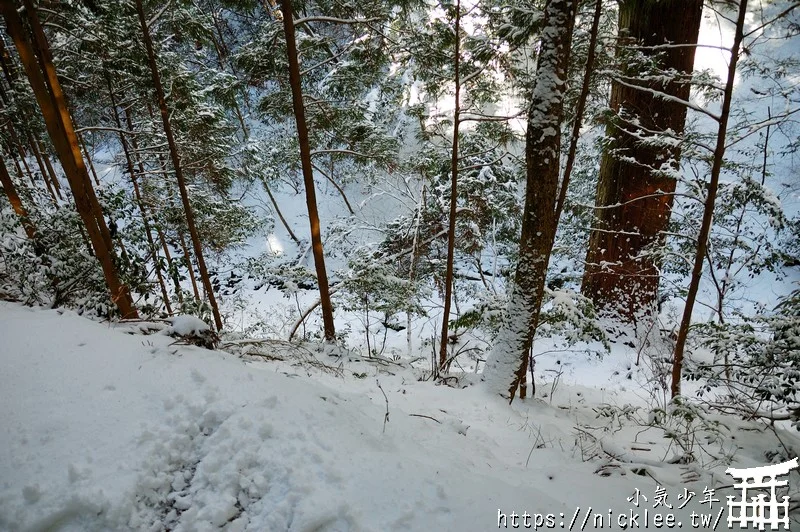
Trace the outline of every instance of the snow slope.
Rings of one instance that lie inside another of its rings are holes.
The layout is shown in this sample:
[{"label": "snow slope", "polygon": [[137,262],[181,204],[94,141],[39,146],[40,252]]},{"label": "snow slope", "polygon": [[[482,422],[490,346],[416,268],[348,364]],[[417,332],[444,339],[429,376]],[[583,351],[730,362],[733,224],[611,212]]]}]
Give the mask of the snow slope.
[{"label": "snow slope", "polygon": [[[482,530],[497,529],[498,512],[552,513],[566,528],[577,507],[629,512],[633,505],[625,500],[638,488],[650,496],[657,482],[646,476],[597,476],[598,462],[583,462],[573,427],[578,419],[590,420],[591,406],[616,395],[611,391],[569,389],[565,396],[573,406],[536,400],[508,405],[485,393],[482,385],[457,389],[416,380],[414,371],[382,359],[370,361],[317,354],[281,343],[238,345],[246,356],[182,345],[166,334],[136,335],[137,326],[95,323],[67,311],[46,311],[0,302],[0,471],[0,530],[246,530],[275,531]],[[683,486],[677,465],[658,479],[676,494]],[[614,453],[627,453],[625,436],[605,444]],[[687,522],[693,504],[675,514]]]}]

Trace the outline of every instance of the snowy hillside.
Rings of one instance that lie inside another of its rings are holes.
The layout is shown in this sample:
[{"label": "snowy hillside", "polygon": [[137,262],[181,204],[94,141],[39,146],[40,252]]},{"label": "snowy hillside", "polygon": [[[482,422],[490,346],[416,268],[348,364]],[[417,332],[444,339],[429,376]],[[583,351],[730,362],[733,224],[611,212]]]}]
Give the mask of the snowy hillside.
[{"label": "snowy hillside", "polygon": [[[454,388],[418,381],[419,372],[385,359],[364,360],[319,354],[277,342],[229,345],[227,349],[247,356],[187,346],[164,334],[173,330],[162,324],[111,325],[93,322],[67,312],[38,310],[2,302],[0,320],[4,362],[0,374],[0,516],[1,530],[254,530],[263,531],[490,530],[498,527],[498,515],[550,513],[567,528],[578,507],[577,531],[590,506],[592,514],[584,529],[593,529],[593,516],[634,512],[670,512],[689,526],[691,511],[716,516],[721,503],[699,505],[704,488],[732,484],[721,466],[671,465],[660,462],[667,441],[620,415],[611,420],[596,417],[603,404],[622,403],[626,396],[614,386],[604,390],[563,385],[550,404],[537,400],[507,404],[462,376]],[[774,433],[756,425],[729,425],[725,443],[746,448],[735,454],[744,466],[763,464],[759,452],[779,445]],[[672,509],[652,508],[656,485],[666,487]],[[628,500],[638,487],[648,500],[637,508]],[[679,511],[684,487],[698,495]],[[779,430],[784,445],[797,445],[794,435]],[[163,329],[145,336],[141,329]],[[715,493],[723,502],[729,490]]]}]

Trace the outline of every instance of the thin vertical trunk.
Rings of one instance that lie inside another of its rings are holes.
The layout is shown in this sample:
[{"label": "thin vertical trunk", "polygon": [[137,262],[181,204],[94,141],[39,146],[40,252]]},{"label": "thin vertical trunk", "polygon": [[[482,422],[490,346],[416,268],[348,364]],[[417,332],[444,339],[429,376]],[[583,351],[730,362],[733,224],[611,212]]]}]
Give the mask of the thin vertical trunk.
[{"label": "thin vertical trunk", "polygon": [[681,394],[681,378],[685,347],[688,335],[693,310],[702,274],[703,263],[708,247],[708,238],[710,234],[717,191],[719,184],[719,179],[724,158],[727,129],[737,65],[743,38],[744,25],[747,11],[747,0],[740,0],[734,39],[730,52],[731,56],[728,69],[727,82],[725,86],[709,185],[700,229],[697,242],[697,248],[684,310],[677,337],[673,360],[671,394],[673,398]]},{"label": "thin vertical trunk", "polygon": [[[652,132],[668,132],[680,136],[684,132],[686,108],[681,102],[657,97],[652,90],[687,101],[690,93],[689,75],[692,71],[704,0],[623,0],[619,7],[619,28],[622,44],[618,47],[617,57],[624,62],[626,53],[631,53],[628,43],[638,46],[637,50],[653,58],[663,75],[642,79],[637,65],[623,67],[612,82],[610,107],[617,115],[609,121],[607,132],[611,142],[602,157],[598,179],[595,218],[589,242],[582,291],[599,308],[605,308],[626,321],[633,322],[641,312],[651,313],[656,301],[660,276],[658,262],[649,249],[663,242],[662,234],[669,222],[676,184],[674,176],[680,161],[680,145],[666,145],[645,141],[656,137]],[[668,43],[682,45],[669,48],[656,48]],[[673,76],[683,78],[663,81],[674,70]]]},{"label": "thin vertical trunk", "polygon": [[439,350],[439,371],[447,371],[447,360],[449,336],[449,323],[453,285],[453,277],[456,230],[457,202],[457,193],[459,152],[460,100],[461,85],[460,72],[460,22],[461,18],[460,0],[456,0],[455,7],[456,11],[454,25],[455,40],[454,45],[454,80],[455,86],[453,120],[453,133],[451,149],[451,184],[449,214],[446,269],[444,283],[444,303]]},{"label": "thin vertical trunk", "polygon": [[500,332],[487,361],[485,372],[487,382],[491,389],[513,401],[517,390],[527,378],[528,360],[539,319],[539,314],[543,298],[547,268],[557,223],[555,216],[559,189],[561,126],[563,115],[563,104],[576,4],[576,0],[548,0],[545,9],[545,18],[535,80],[529,107],[526,137],[526,155],[527,179],[519,257],[513,285]]},{"label": "thin vertical trunk", "polygon": [[81,147],[85,156],[87,162],[92,176],[96,185],[100,187],[100,182],[91,157],[90,153],[87,148],[83,135],[78,135],[78,139]]},{"label": "thin vertical trunk", "polygon": [[78,212],[86,228],[97,258],[101,264],[112,299],[117,306],[123,318],[133,318],[138,316],[127,286],[121,282],[113,257],[113,244],[79,150],[76,136],[63,93],[55,72],[47,42],[31,0],[23,0],[24,7],[33,42],[28,39],[22,20],[13,2],[0,2],[7,29],[13,39],[42,113],[49,133],[70,184]]},{"label": "thin vertical trunk", "polygon": [[144,205],[135,171],[133,159],[125,135],[121,132],[122,128],[122,124],[118,114],[116,100],[110,76],[106,71],[105,75],[111,104],[111,112],[116,126],[120,131],[119,137],[123,150],[127,166],[134,192],[134,198],[142,216],[143,226],[148,244],[148,248],[153,258],[154,268],[159,285],[161,290],[163,303],[169,315],[173,314],[168,293],[166,287],[163,276],[157,248],[153,239],[147,212]]},{"label": "thin vertical trunk", "polygon": [[202,301],[193,267],[192,258],[187,245],[183,232],[179,229],[177,229],[181,246],[184,256],[187,268],[195,299],[198,303]]},{"label": "thin vertical trunk", "polygon": [[[167,271],[173,281],[175,293],[180,304],[183,304],[183,295],[176,265],[174,263],[165,238],[160,226],[146,201],[142,196],[141,205],[145,216],[152,216],[153,221],[156,232],[167,263]],[[139,153],[139,147],[135,136],[132,136],[130,143],[132,150],[132,156],[136,158],[137,165],[140,175],[145,176],[145,168]],[[132,114],[129,106],[125,106],[124,111],[127,128],[130,132],[134,130]],[[166,165],[163,166],[164,170],[166,170]]]},{"label": "thin vertical trunk", "polygon": [[39,139],[37,139],[39,150],[42,155],[45,166],[51,182],[58,198],[63,201],[63,197],[61,193],[61,187],[58,178],[45,147],[44,143]]},{"label": "thin vertical trunk", "polygon": [[189,199],[186,183],[183,173],[177,146],[173,135],[167,106],[158,68],[154,49],[143,7],[142,0],[135,0],[136,7],[147,53],[149,64],[161,114],[163,125],[169,148],[180,192],[187,223],[191,238],[201,278],[205,288],[215,322],[217,330],[222,330],[223,324],[204,259],[200,237],[195,224],[194,215]]},{"label": "thin vertical trunk", "polygon": [[583,121],[583,116],[591,86],[591,79],[594,68],[600,21],[602,13],[602,0],[596,0],[590,34],[590,38],[581,89],[576,108],[571,136],[556,208],[555,220],[558,224],[565,202],[577,151],[577,146]]},{"label": "thin vertical trunk", "polygon": [[39,150],[36,142],[30,132],[28,132],[28,142],[36,160],[40,173],[48,191],[51,196],[53,201],[57,203],[57,196],[48,176],[46,167],[44,164],[43,157]]},{"label": "thin vertical trunk", "polygon": [[317,207],[309,140],[302,93],[302,88],[297,48],[296,49],[295,32],[291,0],[281,0],[281,5],[289,68],[289,79],[292,91],[292,100],[298,136],[307,207],[309,218],[313,254],[319,288],[325,341],[330,342],[335,342],[335,329],[333,317],[333,309],[330,295],[321,236],[320,222]]},{"label": "thin vertical trunk", "polygon": [[14,211],[20,219],[21,224],[27,236],[35,246],[36,240],[36,231],[34,226],[30,220],[28,214],[21,201],[13,182],[1,157],[0,158],[0,183]]}]

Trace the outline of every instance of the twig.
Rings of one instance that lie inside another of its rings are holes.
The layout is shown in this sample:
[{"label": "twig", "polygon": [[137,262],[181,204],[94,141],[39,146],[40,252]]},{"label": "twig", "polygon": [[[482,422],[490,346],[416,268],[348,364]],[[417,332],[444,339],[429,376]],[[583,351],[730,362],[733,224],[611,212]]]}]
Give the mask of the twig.
[{"label": "twig", "polygon": [[409,416],[416,417],[424,418],[432,420],[439,424],[443,423],[437,419],[430,416],[419,414],[409,414]]},{"label": "twig", "polygon": [[385,435],[385,428],[386,424],[389,420],[389,405],[388,398],[385,393],[378,379],[376,379],[376,382],[378,387],[382,393],[384,397],[386,406],[386,410],[383,425],[383,432]]}]

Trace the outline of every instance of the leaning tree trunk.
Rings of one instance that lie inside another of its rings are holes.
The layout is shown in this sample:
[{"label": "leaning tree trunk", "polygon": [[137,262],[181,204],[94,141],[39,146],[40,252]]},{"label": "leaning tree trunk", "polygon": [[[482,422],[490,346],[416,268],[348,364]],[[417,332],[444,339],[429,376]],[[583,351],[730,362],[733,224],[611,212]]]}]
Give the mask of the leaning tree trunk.
[{"label": "leaning tree trunk", "polygon": [[27,236],[33,245],[36,246],[36,231],[34,226],[30,220],[27,211],[24,207],[17,192],[13,182],[1,157],[0,158],[0,181],[6,196],[10,203],[15,213],[19,218],[22,226]]},{"label": "leaning tree trunk", "polygon": [[289,68],[289,79],[292,92],[293,108],[296,120],[306,200],[311,232],[312,248],[320,294],[320,303],[322,314],[325,340],[329,342],[335,341],[335,331],[332,306],[321,238],[320,222],[317,207],[309,139],[305,116],[298,56],[295,38],[295,33],[291,0],[281,0],[281,5]]},{"label": "leaning tree trunk", "polygon": [[697,248],[684,310],[677,337],[673,360],[671,391],[672,399],[679,395],[685,345],[687,340],[694,305],[699,287],[703,265],[708,247],[708,239],[710,234],[716,197],[726,146],[726,135],[737,65],[739,59],[747,8],[747,0],[740,0],[739,9],[734,39],[730,52],[731,56],[728,69],[727,82],[725,86],[718,128],[717,139],[714,153],[710,179],[702,220],[697,242]]},{"label": "leaning tree trunk", "polygon": [[[621,62],[629,61],[635,50],[654,61],[661,75],[644,78],[635,66],[625,67],[613,78],[610,105],[616,115],[608,125],[609,145],[602,157],[597,189],[595,221],[590,237],[582,290],[599,308],[607,309],[624,320],[633,322],[638,313],[651,311],[656,301],[659,282],[659,265],[650,249],[663,241],[662,233],[669,222],[676,183],[675,174],[679,165],[681,146],[677,143],[659,143],[657,138],[662,132],[678,138],[684,131],[686,106],[675,99],[688,100],[690,89],[688,75],[692,72],[703,4],[703,0],[623,0],[619,8],[620,45],[616,53]],[[665,83],[666,71],[676,71],[675,78]]]},{"label": "leaning tree trunk", "polygon": [[100,263],[112,298],[123,318],[138,318],[128,287],[121,282],[113,255],[113,246],[110,234],[104,220],[102,210],[91,183],[80,150],[72,121],[62,89],[56,75],[48,43],[31,0],[22,0],[30,32],[26,29],[14,2],[6,1],[0,2],[7,29],[15,44],[22,64],[44,117],[45,124],[71,188],[76,207],[88,234],[96,257]]},{"label": "leaning tree trunk", "polygon": [[217,330],[222,330],[223,324],[206,266],[199,234],[195,224],[194,213],[190,203],[186,184],[177,147],[172,130],[164,92],[157,64],[153,45],[143,7],[142,0],[136,0],[136,6],[147,54],[153,82],[155,87],[164,129],[168,144],[175,174],[177,179],[187,223],[200,274],[211,308]]},{"label": "leaning tree trunk", "polygon": [[522,386],[526,378],[528,355],[532,345],[544,292],[546,272],[557,223],[556,214],[560,166],[561,125],[563,116],[563,104],[576,4],[576,0],[549,0],[546,5],[541,45],[528,116],[526,139],[527,182],[519,256],[513,286],[500,332],[487,361],[485,372],[487,383],[492,390],[513,401],[517,388]]}]

